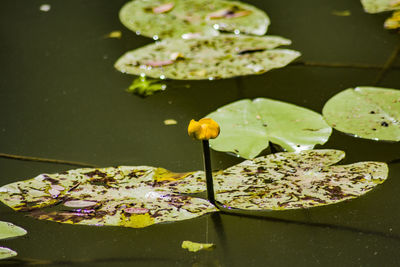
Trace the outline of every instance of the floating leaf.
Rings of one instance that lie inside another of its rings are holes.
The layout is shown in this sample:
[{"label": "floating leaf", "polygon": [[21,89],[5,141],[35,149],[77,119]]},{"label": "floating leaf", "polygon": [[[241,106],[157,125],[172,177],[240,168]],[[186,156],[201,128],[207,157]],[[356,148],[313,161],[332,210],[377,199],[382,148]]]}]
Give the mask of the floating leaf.
[{"label": "floating leaf", "polygon": [[[110,225],[140,228],[157,223],[190,219],[216,210],[208,201],[175,193],[193,193],[200,192],[205,190],[204,176],[203,172],[173,173],[161,168],[147,167],[148,166],[130,167],[123,166],[116,168],[86,169],[78,169],[56,174],[43,174],[29,180],[13,183],[0,188],[0,200],[17,211],[31,211],[31,215],[36,218],[65,223],[92,225]],[[57,195],[50,191],[57,190]],[[54,189],[55,185],[61,190]],[[51,209],[43,209],[43,208],[55,207]]]},{"label": "floating leaf", "polygon": [[9,222],[0,221],[0,239],[5,239],[20,236],[24,235],[28,232],[26,230]]},{"label": "floating leaf", "polygon": [[396,29],[400,29],[400,11],[395,11],[397,12],[393,12],[392,16],[385,20],[384,27],[387,29],[392,30]]},{"label": "floating leaf", "polygon": [[250,5],[236,1],[214,0],[135,0],[124,5],[120,12],[120,20],[126,27],[139,34],[146,36],[152,37],[156,40],[159,38],[182,37],[187,38],[191,36],[214,36],[219,34],[218,30],[221,30],[238,34],[241,32],[247,34],[264,35],[270,22],[268,16],[262,11]]},{"label": "floating leaf", "polygon": [[165,121],[164,119],[164,124],[167,125],[176,125],[177,123],[177,121],[173,119],[166,119]]},{"label": "floating leaf", "polygon": [[340,131],[354,135],[358,137],[377,140],[400,141],[400,90],[372,87],[358,87],[354,89],[352,88],[343,91],[332,97],[325,105],[323,109],[323,115],[328,124]]},{"label": "floating leaf", "polygon": [[268,147],[270,141],[281,146],[286,150],[291,151],[298,151],[312,148],[317,144],[324,144],[328,139],[332,130],[323,119],[321,115],[308,109],[284,102],[263,98],[257,98],[252,101],[248,99],[237,101],[222,107],[216,111],[206,116],[217,121],[221,129],[221,133],[219,137],[210,141],[210,146],[215,150],[232,152],[244,158],[253,158]]},{"label": "floating leaf", "polygon": [[191,252],[196,252],[202,250],[208,250],[214,247],[215,245],[212,243],[200,243],[189,241],[183,241],[182,243],[182,247],[183,249],[187,249]]},{"label": "floating leaf", "polygon": [[361,0],[361,2],[363,6],[365,11],[369,13],[377,13],[385,11],[395,10],[400,9],[400,0]]},{"label": "floating leaf", "polygon": [[387,177],[388,169],[386,163],[376,162],[362,162],[346,165],[331,166],[344,158],[344,152],[337,150],[311,150],[298,153],[290,152],[278,153],[246,161],[229,168],[214,176],[216,195],[216,200],[228,207],[249,210],[277,210],[301,208],[306,208],[336,203],[345,200],[357,197],[364,194],[372,189],[378,184],[383,183]]},{"label": "floating leaf", "polygon": [[115,66],[120,72],[138,75],[144,75],[156,78],[164,77],[173,79],[184,80],[194,79],[192,80],[227,78],[241,75],[260,74],[272,69],[283,67],[301,55],[299,52],[285,49],[272,49],[281,45],[287,45],[291,43],[290,40],[275,36],[267,36],[259,37],[228,35],[221,35],[213,38],[203,38],[186,40],[180,39],[169,39],[134,50],[126,53],[116,62]]},{"label": "floating leaf", "polygon": [[0,259],[4,259],[12,257],[17,256],[17,252],[14,251],[8,248],[4,247],[0,247]]},{"label": "floating leaf", "polygon": [[140,96],[145,97],[152,95],[158,91],[162,91],[166,89],[166,85],[164,84],[158,83],[158,80],[155,80],[149,79],[144,76],[139,76],[141,77],[136,78],[127,90],[127,92],[133,93]]}]

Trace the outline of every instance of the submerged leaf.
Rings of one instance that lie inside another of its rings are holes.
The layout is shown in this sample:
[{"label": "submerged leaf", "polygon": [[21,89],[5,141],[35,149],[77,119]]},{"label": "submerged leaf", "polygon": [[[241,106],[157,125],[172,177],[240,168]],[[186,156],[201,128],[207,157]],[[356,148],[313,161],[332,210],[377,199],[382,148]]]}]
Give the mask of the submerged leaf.
[{"label": "submerged leaf", "polygon": [[144,76],[139,76],[141,77],[136,78],[127,90],[127,92],[133,93],[140,96],[145,97],[152,95],[158,91],[162,91],[166,89],[166,85],[164,84],[158,83],[158,80],[155,80],[149,79]]},{"label": "submerged leaf", "polygon": [[337,94],[327,101],[323,109],[323,115],[328,124],[337,130],[354,135],[358,137],[377,140],[396,141],[400,141],[400,90],[372,87],[358,87],[354,89],[352,88],[343,91]]},{"label": "submerged leaf", "polygon": [[[205,190],[204,176],[203,172],[173,173],[164,169],[144,166],[134,167],[123,166],[116,168],[86,169],[78,169],[56,174],[43,174],[29,180],[13,183],[0,188],[0,200],[7,205],[18,211],[31,211],[31,215],[36,218],[65,223],[92,225],[110,225],[140,228],[157,223],[183,220],[192,218],[217,210],[208,201],[198,198],[177,194],[177,192],[184,193],[193,193],[200,192]],[[50,192],[55,185],[64,188],[56,194]],[[42,208],[57,206],[58,210]]]},{"label": "submerged leaf", "polygon": [[17,252],[14,251],[8,248],[4,247],[0,247],[0,259],[4,259],[12,257],[17,256]]},{"label": "submerged leaf", "polygon": [[284,102],[263,98],[257,98],[252,101],[248,99],[237,101],[222,107],[216,111],[206,116],[217,121],[221,129],[221,133],[219,137],[210,141],[211,147],[215,150],[232,152],[244,158],[253,158],[267,148],[270,141],[281,146],[286,150],[291,151],[298,151],[312,148],[317,144],[323,144],[328,140],[332,129],[326,124],[321,115],[308,109]]},{"label": "submerged leaf", "polygon": [[0,221],[0,239],[5,239],[20,236],[24,235],[28,232],[26,230],[9,222]]},{"label": "submerged leaf", "polygon": [[361,2],[363,6],[365,11],[369,13],[377,13],[385,11],[395,10],[400,9],[400,1],[398,0],[361,0]]},{"label": "submerged leaf", "polygon": [[122,35],[121,31],[113,31],[109,33],[104,36],[106,38],[112,38],[119,39],[123,36]]},{"label": "submerged leaf", "polygon": [[349,10],[341,10],[343,11],[334,10],[333,12],[332,10],[332,15],[339,16],[349,16],[351,15],[351,11]]},{"label": "submerged leaf", "polygon": [[[265,35],[270,20],[264,12],[250,5],[236,1],[215,0],[136,0],[125,4],[120,11],[120,20],[126,27],[139,34],[157,39],[159,38],[184,37],[195,34],[197,36],[214,36],[219,34],[218,30],[230,32],[260,35]],[[216,9],[218,13],[216,16]]]},{"label": "submerged leaf", "polygon": [[267,156],[245,161],[227,169],[214,177],[216,194],[216,200],[227,207],[249,210],[276,210],[306,208],[330,204],[357,197],[366,193],[379,184],[383,183],[387,177],[388,169],[386,163],[376,162],[362,162],[346,165],[331,166],[344,158],[344,152],[336,150],[311,150],[298,153],[286,152],[271,154]]},{"label": "submerged leaf", "polygon": [[202,250],[208,250],[214,247],[215,245],[212,243],[200,243],[189,241],[183,241],[182,243],[182,247],[183,249],[187,249],[191,252],[196,252]]},{"label": "submerged leaf", "polygon": [[[169,39],[128,52],[118,59],[115,66],[120,72],[138,75],[144,75],[156,78],[164,77],[173,79],[184,80],[194,80],[226,78],[243,75],[260,74],[272,69],[283,67],[301,55],[299,52],[285,49],[273,49],[282,45],[289,45],[292,41],[276,36],[267,36],[259,37],[228,35],[221,35],[213,38],[204,38],[184,40],[182,39]],[[164,62],[169,64],[159,64]]]}]

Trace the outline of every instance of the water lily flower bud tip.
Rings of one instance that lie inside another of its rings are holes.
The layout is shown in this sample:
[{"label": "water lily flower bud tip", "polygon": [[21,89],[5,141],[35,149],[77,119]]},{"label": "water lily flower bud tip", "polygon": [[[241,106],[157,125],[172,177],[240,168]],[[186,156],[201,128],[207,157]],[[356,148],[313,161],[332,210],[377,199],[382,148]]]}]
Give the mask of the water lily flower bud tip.
[{"label": "water lily flower bud tip", "polygon": [[192,119],[189,124],[188,129],[188,135],[198,140],[205,140],[214,139],[218,136],[220,132],[220,128],[217,122],[210,118],[204,118],[197,121],[196,121]]}]

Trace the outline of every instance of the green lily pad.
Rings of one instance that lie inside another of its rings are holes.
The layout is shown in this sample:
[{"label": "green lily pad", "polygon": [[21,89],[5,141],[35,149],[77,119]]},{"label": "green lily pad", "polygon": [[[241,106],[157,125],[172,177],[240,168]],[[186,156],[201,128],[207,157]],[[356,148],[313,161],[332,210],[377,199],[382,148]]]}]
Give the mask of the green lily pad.
[{"label": "green lily pad", "polygon": [[250,5],[236,1],[214,0],[136,0],[127,3],[121,8],[119,16],[121,21],[126,27],[135,32],[142,35],[152,37],[157,40],[159,38],[172,38],[180,37],[187,38],[203,36],[214,36],[219,34],[219,30],[235,33],[241,33],[259,35],[264,35],[270,22],[268,16],[261,10]]},{"label": "green lily pad", "polygon": [[377,13],[385,11],[397,10],[400,9],[400,1],[396,0],[361,0],[361,2],[363,6],[365,11],[369,13]]},{"label": "green lily pad", "polygon": [[14,183],[0,187],[0,200],[15,210],[20,211],[29,211],[33,217],[63,223],[91,225],[107,225],[139,228],[148,226],[157,223],[183,220],[197,217],[209,212],[213,212],[217,209],[206,200],[176,193],[191,193],[204,191],[205,187],[203,172],[180,173],[173,173],[164,169],[144,166],[134,167],[123,166],[118,168],[84,169],[78,169],[56,174],[43,174],[29,180]]},{"label": "green lily pad", "polygon": [[340,131],[354,135],[358,137],[377,140],[400,141],[400,90],[372,87],[358,87],[354,89],[353,88],[347,89],[337,94],[327,101],[323,109],[323,115],[328,124]]},{"label": "green lily pad", "polygon": [[227,78],[241,75],[260,74],[272,69],[283,67],[301,55],[299,52],[285,49],[272,49],[282,45],[287,45],[291,43],[290,40],[275,36],[254,37],[248,36],[221,35],[213,38],[202,38],[185,40],[181,39],[169,39],[128,52],[118,59],[115,66],[120,72],[138,75],[144,75],[156,78],[166,78],[182,80],[193,80]]},{"label": "green lily pad", "polygon": [[0,259],[4,259],[12,257],[17,256],[17,252],[14,251],[8,248],[4,247],[0,247]]},{"label": "green lily pad", "polygon": [[216,200],[226,207],[248,210],[277,210],[307,208],[331,204],[358,197],[373,189],[377,185],[384,182],[388,174],[388,168],[385,163],[377,162],[360,162],[352,164],[332,166],[344,157],[344,152],[337,150],[311,150],[298,153],[292,152],[285,152],[273,154],[246,161],[229,168],[214,176],[216,195]]},{"label": "green lily pad", "polygon": [[28,232],[26,230],[9,222],[0,221],[0,239],[5,239],[20,236],[24,235]]},{"label": "green lily pad", "polygon": [[210,141],[210,145],[214,150],[232,152],[244,158],[253,158],[269,146],[269,141],[279,145],[287,151],[297,151],[311,149],[317,144],[324,144],[328,139],[332,130],[329,126],[323,119],[321,115],[308,109],[284,102],[263,98],[257,98],[252,101],[248,99],[237,101],[222,107],[216,111],[206,116],[215,120],[220,126],[221,131],[219,137]]}]

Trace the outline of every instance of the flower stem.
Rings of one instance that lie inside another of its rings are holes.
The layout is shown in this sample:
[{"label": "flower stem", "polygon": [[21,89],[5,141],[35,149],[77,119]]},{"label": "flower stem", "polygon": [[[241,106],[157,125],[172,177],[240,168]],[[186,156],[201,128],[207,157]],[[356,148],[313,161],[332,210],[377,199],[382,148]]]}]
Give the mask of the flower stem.
[{"label": "flower stem", "polygon": [[206,177],[207,193],[207,197],[210,203],[214,205],[216,204],[215,202],[215,198],[213,184],[212,172],[211,163],[210,152],[209,145],[209,141],[207,140],[202,140],[203,148],[203,156],[205,173]]}]

